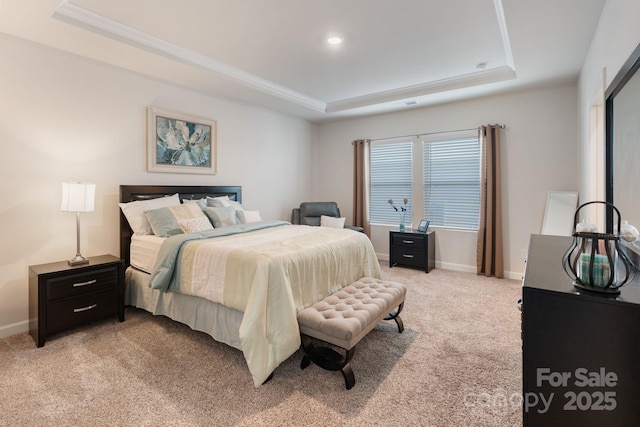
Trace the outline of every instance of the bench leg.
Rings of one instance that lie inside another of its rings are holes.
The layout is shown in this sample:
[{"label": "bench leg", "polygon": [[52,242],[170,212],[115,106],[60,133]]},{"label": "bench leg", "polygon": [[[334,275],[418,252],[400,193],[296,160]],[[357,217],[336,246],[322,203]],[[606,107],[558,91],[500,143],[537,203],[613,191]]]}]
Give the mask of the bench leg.
[{"label": "bench leg", "polygon": [[[334,371],[340,370],[345,380],[345,385],[347,390],[351,389],[355,384],[355,377],[349,362],[352,358],[354,354],[354,347],[346,351],[344,356],[333,349],[328,347],[314,345],[313,339],[307,335],[301,334],[302,347],[306,351],[301,363],[301,370],[309,366],[311,362],[327,370]],[[316,340],[321,342],[321,340]]]},{"label": "bench leg", "polygon": [[397,310],[391,313],[383,319],[386,320],[393,320],[396,322],[399,332],[399,333],[403,333],[404,327],[402,320],[399,316],[399,315],[402,311],[404,305],[404,301],[398,306]]},{"label": "bench leg", "polygon": [[[347,390],[351,389],[355,384],[355,377],[352,369],[349,363],[347,363],[341,370],[342,373],[345,380],[345,385]],[[353,349],[349,350],[353,352]]]}]

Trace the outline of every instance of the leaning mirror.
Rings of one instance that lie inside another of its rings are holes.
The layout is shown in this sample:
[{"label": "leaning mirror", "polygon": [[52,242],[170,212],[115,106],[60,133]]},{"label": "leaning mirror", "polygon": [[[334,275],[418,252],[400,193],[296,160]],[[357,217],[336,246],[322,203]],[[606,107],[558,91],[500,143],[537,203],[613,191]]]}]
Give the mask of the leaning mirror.
[{"label": "leaning mirror", "polygon": [[[623,221],[627,221],[636,227],[640,226],[640,72],[636,72],[640,67],[640,44],[622,67],[605,93],[606,103],[605,119],[606,123],[606,200],[615,205],[620,212]],[[610,210],[606,214],[608,232],[614,232],[613,216]],[[640,246],[636,243],[628,246],[640,255]]]},{"label": "leaning mirror", "polygon": [[553,191],[549,191],[547,201],[541,234],[550,235],[567,236],[571,236],[573,231],[574,214],[577,207],[578,197],[578,192]]}]

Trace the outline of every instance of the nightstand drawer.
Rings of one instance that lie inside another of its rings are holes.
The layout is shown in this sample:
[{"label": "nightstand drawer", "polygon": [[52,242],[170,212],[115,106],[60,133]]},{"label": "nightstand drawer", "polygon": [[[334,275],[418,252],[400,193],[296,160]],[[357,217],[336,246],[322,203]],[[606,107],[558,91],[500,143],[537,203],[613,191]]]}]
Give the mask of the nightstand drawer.
[{"label": "nightstand drawer", "polygon": [[53,333],[65,330],[71,327],[95,320],[116,315],[118,312],[118,294],[116,286],[106,291],[86,294],[49,303],[47,309],[47,333]]},{"label": "nightstand drawer", "polygon": [[107,287],[116,288],[118,281],[118,267],[109,267],[71,275],[66,275],[62,277],[47,279],[46,284],[46,294],[49,301],[71,296],[75,296],[104,289]]},{"label": "nightstand drawer", "polygon": [[417,235],[403,235],[403,233],[399,233],[392,236],[392,244],[397,247],[413,247],[424,248],[425,240],[425,236]]},{"label": "nightstand drawer", "polygon": [[409,248],[399,248],[394,251],[392,263],[396,264],[409,266],[416,267],[420,267],[424,268],[426,256],[426,252],[421,249],[413,250]]}]

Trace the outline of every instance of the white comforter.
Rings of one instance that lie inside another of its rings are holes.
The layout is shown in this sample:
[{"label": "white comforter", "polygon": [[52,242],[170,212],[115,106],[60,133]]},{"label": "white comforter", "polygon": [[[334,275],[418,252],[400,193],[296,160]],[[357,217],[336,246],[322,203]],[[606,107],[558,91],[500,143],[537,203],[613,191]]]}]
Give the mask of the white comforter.
[{"label": "white comforter", "polygon": [[299,348],[300,340],[296,313],[363,276],[380,278],[380,268],[371,243],[366,235],[351,230],[291,225],[287,223],[269,223],[223,229],[225,234],[210,238],[212,233],[201,233],[195,236],[182,235],[169,238],[160,252],[157,265],[151,280],[152,287],[202,297],[244,312],[240,332],[242,349],[256,386],[262,384],[276,367]]}]

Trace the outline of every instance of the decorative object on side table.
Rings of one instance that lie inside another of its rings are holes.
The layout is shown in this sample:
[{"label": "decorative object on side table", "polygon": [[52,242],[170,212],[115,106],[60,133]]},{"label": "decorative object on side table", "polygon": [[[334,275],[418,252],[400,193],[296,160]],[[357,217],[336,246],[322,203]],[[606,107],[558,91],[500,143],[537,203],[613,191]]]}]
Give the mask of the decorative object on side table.
[{"label": "decorative object on side table", "polygon": [[425,219],[422,219],[419,224],[417,229],[417,233],[418,232],[426,233],[428,229],[430,223],[431,222]]},{"label": "decorative object on side table", "polygon": [[[604,204],[617,215],[617,230],[621,231],[620,213],[616,207],[611,203],[599,201],[594,201],[583,204],[576,210],[574,218],[574,229],[572,246],[565,252],[562,262],[563,267],[568,276],[573,279],[573,284],[577,289],[611,295],[618,295],[621,287],[633,279],[635,272],[631,261],[620,247],[620,235],[615,233],[598,233],[595,226],[583,222],[578,223],[579,212],[583,207],[593,204]],[[633,235],[633,231],[627,231],[627,235]]]},{"label": "decorative object on side table", "polygon": [[628,221],[623,221],[620,230],[620,237],[624,240],[630,243],[633,243],[637,241],[640,235],[636,227],[628,223]]},{"label": "decorative object on side table", "polygon": [[94,210],[95,188],[95,184],[81,183],[62,183],[62,194],[61,211],[72,212],[76,212],[77,238],[77,248],[75,257],[67,261],[71,266],[87,264],[89,263],[88,259],[81,255],[80,248],[80,212],[91,212]]},{"label": "decorative object on side table", "polygon": [[404,231],[405,227],[405,216],[409,206],[408,205],[408,198],[404,198],[403,201],[404,205],[402,205],[398,207],[394,205],[393,199],[389,199],[388,202],[394,210],[400,214],[400,222],[399,227],[400,231]]}]

